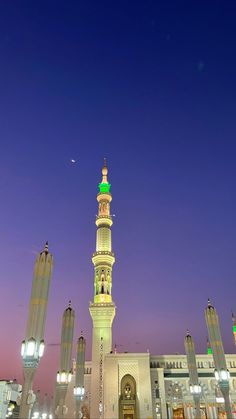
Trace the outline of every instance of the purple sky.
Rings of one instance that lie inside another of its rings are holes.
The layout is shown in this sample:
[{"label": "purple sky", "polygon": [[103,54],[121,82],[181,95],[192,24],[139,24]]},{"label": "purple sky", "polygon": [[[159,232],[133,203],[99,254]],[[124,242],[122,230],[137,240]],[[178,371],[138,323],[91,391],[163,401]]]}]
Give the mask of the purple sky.
[{"label": "purple sky", "polygon": [[[0,190],[1,196],[0,215],[0,328],[1,332],[0,363],[0,378],[22,378],[20,346],[24,337],[35,256],[47,240],[56,262],[50,292],[46,330],[47,350],[37,373],[36,385],[51,392],[59,360],[59,344],[62,313],[70,298],[76,313],[76,339],[82,328],[88,344],[87,360],[91,349],[91,322],[88,309],[89,302],[93,297],[93,268],[90,257],[95,249],[95,223],[97,185],[100,181],[103,156],[107,157],[113,197],[112,212],[116,214],[113,230],[113,247],[116,257],[113,273],[113,298],[118,308],[113,329],[114,342],[120,351],[150,351],[154,354],[183,352],[183,338],[188,327],[193,335],[197,351],[206,352],[206,328],[204,320],[204,310],[209,296],[220,314],[225,350],[235,352],[231,330],[231,309],[236,310],[235,218],[236,208],[235,192],[236,118],[236,7],[231,1],[177,2],[136,1],[135,8],[132,1],[111,2],[45,1],[36,2],[11,0],[0,4]],[[69,163],[70,158],[78,159],[76,166]]]}]

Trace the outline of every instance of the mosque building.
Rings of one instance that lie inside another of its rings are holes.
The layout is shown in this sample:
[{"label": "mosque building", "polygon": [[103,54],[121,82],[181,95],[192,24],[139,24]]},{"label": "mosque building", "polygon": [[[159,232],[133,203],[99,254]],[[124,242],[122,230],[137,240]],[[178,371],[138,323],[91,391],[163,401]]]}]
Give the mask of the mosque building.
[{"label": "mosque building", "polygon": [[[112,269],[115,262],[115,256],[112,246],[112,229],[113,220],[110,207],[112,199],[111,186],[108,180],[108,169],[105,160],[97,197],[98,205],[98,214],[96,218],[96,249],[92,256],[94,268],[94,296],[89,308],[93,326],[92,341],[92,361],[85,361],[85,340],[82,335],[78,340],[77,349],[77,358],[72,365],[71,353],[73,337],[74,313],[70,303],[63,314],[60,364],[56,382],[54,415],[58,418],[117,419],[138,419],[207,418],[211,419],[222,418],[236,418],[236,355],[224,353],[216,310],[209,300],[205,313],[209,338],[206,354],[195,355],[194,343],[189,331],[185,338],[186,355],[153,355],[148,352],[140,353],[120,353],[112,350],[112,324],[117,311],[112,292]],[[44,263],[51,263],[51,258],[46,247],[46,253],[40,256]],[[43,332],[38,337],[41,346],[43,341]],[[236,333],[235,319],[233,315],[233,332]],[[28,335],[31,340],[35,337]],[[23,341],[26,346],[28,341]]]}]

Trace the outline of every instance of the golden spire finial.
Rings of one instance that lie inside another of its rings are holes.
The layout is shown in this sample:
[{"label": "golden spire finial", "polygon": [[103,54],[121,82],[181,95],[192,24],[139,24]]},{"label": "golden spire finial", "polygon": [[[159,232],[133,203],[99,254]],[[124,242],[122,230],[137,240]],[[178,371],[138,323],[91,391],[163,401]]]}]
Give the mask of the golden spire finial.
[{"label": "golden spire finial", "polygon": [[102,183],[108,183],[107,178],[108,171],[107,166],[106,158],[104,158],[104,162],[102,170],[102,176],[103,174],[102,179]]}]

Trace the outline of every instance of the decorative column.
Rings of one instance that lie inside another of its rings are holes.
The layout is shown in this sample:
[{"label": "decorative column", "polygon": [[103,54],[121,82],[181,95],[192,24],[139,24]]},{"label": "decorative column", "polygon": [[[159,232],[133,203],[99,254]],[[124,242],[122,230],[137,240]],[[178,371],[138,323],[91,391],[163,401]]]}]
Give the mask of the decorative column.
[{"label": "decorative column", "polygon": [[76,370],[75,383],[74,392],[76,403],[76,419],[80,419],[81,415],[81,403],[83,399],[85,391],[84,386],[84,376],[85,360],[85,356],[86,342],[81,332],[81,335],[77,343],[77,351],[76,366]]},{"label": "decorative column", "polygon": [[57,373],[56,394],[55,402],[56,408],[56,415],[58,419],[64,418],[67,412],[67,409],[65,405],[65,400],[69,382],[71,382],[72,376],[72,371],[71,367],[72,363],[72,349],[73,341],[74,325],[75,315],[74,311],[71,306],[71,301],[69,301],[69,304],[63,314],[62,325],[61,339],[60,356],[60,368]]},{"label": "decorative column", "polygon": [[94,299],[89,308],[93,323],[92,352],[92,365],[91,388],[91,410],[90,415],[91,419],[95,419],[102,418],[104,414],[103,400],[101,400],[100,353],[100,347],[102,341],[103,352],[104,356],[112,350],[112,325],[115,314],[115,305],[112,299],[112,268],[115,261],[115,257],[112,251],[111,228],[113,222],[110,213],[110,203],[112,199],[110,191],[110,184],[107,179],[108,170],[105,159],[102,171],[102,180],[99,186],[99,192],[97,196],[98,206],[98,214],[96,218],[97,233],[96,240],[96,250],[92,257],[92,261],[94,265]]},{"label": "decorative column", "polygon": [[21,352],[23,363],[24,385],[23,383],[22,393],[19,416],[20,419],[29,419],[31,409],[35,399],[32,390],[33,379],[41,357],[43,356],[45,344],[44,343],[44,333],[47,310],[49,289],[53,265],[53,260],[52,256],[48,251],[48,245],[47,241],[44,250],[38,255],[35,263],[33,280],[27,325],[26,334],[26,338],[22,343]]},{"label": "decorative column", "polygon": [[218,383],[224,398],[225,408],[226,414],[228,419],[232,419],[232,413],[229,392],[229,380],[230,376],[229,372],[227,368],[226,362],[222,340],[220,330],[219,321],[217,313],[215,309],[211,304],[210,300],[208,300],[208,305],[205,311],[205,318],[211,347],[215,366],[215,377]]},{"label": "decorative column", "polygon": [[190,392],[192,395],[194,400],[195,408],[195,417],[197,418],[201,418],[200,403],[201,391],[201,387],[199,384],[197,369],[196,358],[195,351],[194,342],[189,332],[188,331],[184,342],[186,354],[189,373],[189,378]]}]

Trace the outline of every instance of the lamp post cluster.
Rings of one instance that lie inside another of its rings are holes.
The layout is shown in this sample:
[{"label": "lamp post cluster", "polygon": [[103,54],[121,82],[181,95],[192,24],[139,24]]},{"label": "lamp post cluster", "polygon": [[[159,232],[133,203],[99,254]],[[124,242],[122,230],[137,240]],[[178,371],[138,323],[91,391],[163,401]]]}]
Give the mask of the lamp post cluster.
[{"label": "lamp post cluster", "polygon": [[[21,346],[21,353],[23,364],[24,381],[21,394],[19,419],[28,419],[31,417],[34,419],[53,419],[54,415],[52,410],[47,407],[47,400],[46,395],[42,408],[39,407],[39,401],[33,392],[32,387],[34,376],[45,349],[44,334],[50,284],[53,266],[53,258],[48,249],[48,243],[46,242],[44,249],[36,258],[28,316],[26,334]],[[65,400],[68,386],[72,380],[72,371],[71,367],[72,363],[72,353],[75,313],[71,306],[71,301],[63,314],[62,323],[60,354],[60,364],[56,379],[56,390],[54,408],[54,413],[58,419],[64,418],[67,411]],[[78,340],[77,349],[77,357],[75,383],[74,394],[76,402],[76,417],[81,418],[81,404],[84,394],[84,379],[85,349],[86,345],[85,340],[82,335]]]},{"label": "lamp post cluster", "polygon": [[[218,402],[224,402],[227,419],[232,419],[232,413],[229,392],[229,386],[230,374],[227,367],[223,345],[220,330],[219,319],[216,310],[208,299],[208,304],[205,310],[205,319],[208,331],[209,340],[208,341],[208,354],[213,354],[215,369],[214,373],[217,384],[216,389],[218,389],[216,400]],[[201,418],[200,403],[201,393],[202,393],[198,378],[196,358],[193,339],[188,332],[185,338],[185,348],[189,373],[189,378],[190,392],[193,396],[195,407],[195,418]],[[220,389],[222,395],[218,395]]]}]

